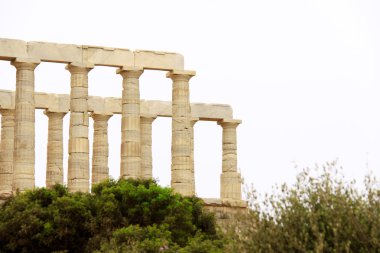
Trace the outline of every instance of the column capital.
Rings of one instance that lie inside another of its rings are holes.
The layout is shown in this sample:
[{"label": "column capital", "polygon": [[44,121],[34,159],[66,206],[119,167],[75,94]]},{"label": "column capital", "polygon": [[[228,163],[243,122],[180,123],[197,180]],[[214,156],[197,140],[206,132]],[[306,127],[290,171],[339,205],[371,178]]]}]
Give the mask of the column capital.
[{"label": "column capital", "polygon": [[48,109],[45,109],[43,112],[46,116],[50,118],[50,117],[54,117],[55,116],[59,118],[63,118],[67,113],[68,112],[56,111],[52,111]]},{"label": "column capital", "polygon": [[14,115],[15,111],[14,109],[6,109],[0,108],[0,114],[4,116],[10,116]]},{"label": "column capital", "polygon": [[242,123],[242,121],[241,120],[233,119],[224,119],[219,121],[216,123],[224,128],[228,127],[232,127],[236,128],[238,125]]},{"label": "column capital", "polygon": [[187,81],[191,79],[192,77],[196,75],[196,72],[191,70],[174,70],[167,72],[166,75],[167,78],[171,78],[173,80],[180,80],[182,79]]},{"label": "column capital", "polygon": [[190,124],[192,127],[201,119],[197,117],[193,117],[191,118],[190,119]]},{"label": "column capital", "polygon": [[142,74],[144,71],[144,69],[139,67],[123,66],[116,70],[116,73],[121,75],[123,78],[130,77],[139,78]]},{"label": "column capital", "polygon": [[146,123],[144,124],[151,123],[157,118],[157,115],[151,114],[142,114],[140,115],[141,123]]},{"label": "column capital", "polygon": [[93,112],[89,115],[93,118],[94,121],[108,121],[113,115],[113,113],[103,113]]},{"label": "column capital", "polygon": [[93,69],[94,68],[94,64],[86,63],[78,63],[74,62],[66,65],[65,69],[69,71],[69,72],[73,74],[74,73],[87,73]]},{"label": "column capital", "polygon": [[17,58],[12,61],[11,60],[11,65],[12,65],[17,69],[26,69],[33,70],[38,66],[41,61],[39,59],[29,58]]}]

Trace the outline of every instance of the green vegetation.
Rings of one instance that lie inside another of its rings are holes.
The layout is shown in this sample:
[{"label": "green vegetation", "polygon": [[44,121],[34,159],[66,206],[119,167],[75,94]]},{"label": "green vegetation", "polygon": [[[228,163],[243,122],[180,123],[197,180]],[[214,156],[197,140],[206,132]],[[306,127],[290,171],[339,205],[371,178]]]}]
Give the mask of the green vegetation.
[{"label": "green vegetation", "polygon": [[237,217],[228,224],[232,227],[222,234],[218,231],[213,214],[203,211],[201,199],[184,197],[174,193],[168,188],[162,188],[153,181],[133,180],[106,181],[96,186],[92,194],[76,193],[69,193],[65,187],[58,185],[50,190],[42,188],[20,194],[10,199],[0,210],[0,252],[150,252],[209,253],[232,252],[279,252],[340,252],[380,252],[380,191],[379,184],[371,175],[366,178],[365,189],[358,191],[354,182],[346,182],[333,162],[324,166],[323,172],[313,176],[313,171],[305,170],[299,174],[293,186],[282,185],[271,195],[266,196],[260,201],[253,190],[250,191],[249,201],[250,209],[248,213]]},{"label": "green vegetation", "polygon": [[323,168],[323,172],[316,176],[311,175],[312,171],[306,169],[298,175],[295,185],[291,187],[285,185],[278,187],[275,193],[265,197],[264,201],[258,201],[255,192],[251,191],[250,199],[251,209],[249,215],[240,218],[233,231],[240,231],[239,236],[233,235],[237,242],[234,246],[236,252],[263,252],[267,253],[274,252],[278,253],[285,252],[352,252],[356,253],[367,252],[380,252],[380,191],[379,184],[374,177],[368,176],[365,181],[365,189],[358,191],[354,182],[346,182],[334,163],[327,163]]},{"label": "green vegetation", "polygon": [[[69,193],[65,187],[57,185],[51,190],[42,188],[20,194],[10,199],[0,210],[0,252],[141,252],[222,252],[221,238],[216,231],[214,216],[202,210],[202,201],[196,197],[189,198],[174,194],[171,189],[158,186],[154,181],[146,180],[121,180],[117,181],[106,181],[94,187],[92,194],[76,193]],[[196,248],[206,246],[207,251],[197,251]]]}]

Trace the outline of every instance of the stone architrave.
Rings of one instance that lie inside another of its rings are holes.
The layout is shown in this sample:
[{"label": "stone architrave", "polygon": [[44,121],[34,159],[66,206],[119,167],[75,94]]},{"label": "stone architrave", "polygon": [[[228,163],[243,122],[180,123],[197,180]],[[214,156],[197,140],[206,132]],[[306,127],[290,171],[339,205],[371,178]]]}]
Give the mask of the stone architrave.
[{"label": "stone architrave", "polygon": [[67,112],[53,112],[45,109],[44,114],[49,118],[48,127],[48,133],[47,156],[46,179],[46,188],[52,188],[56,184],[63,184],[63,119]]},{"label": "stone architrave", "polygon": [[141,160],[142,158],[141,167],[141,177],[144,179],[152,179],[152,125],[153,121],[157,118],[153,115],[141,115],[140,121],[141,127]]},{"label": "stone architrave", "polygon": [[127,67],[123,67],[116,71],[123,77],[122,106],[121,138],[121,149],[120,172],[120,177],[125,178],[138,178],[141,174],[141,143],[140,120],[140,101],[139,78],[143,72],[143,68]]},{"label": "stone architrave", "polygon": [[223,128],[223,140],[222,145],[223,153],[221,181],[221,199],[241,200],[241,178],[240,174],[237,170],[237,140],[236,127],[242,122],[239,120],[224,120],[217,123]]},{"label": "stone architrave", "polygon": [[88,128],[89,124],[88,105],[88,74],[92,67],[93,66],[73,63],[66,66],[66,68],[71,74],[70,110],[69,146],[68,171],[68,188],[70,192],[89,192],[89,151]]},{"label": "stone architrave", "polygon": [[108,160],[109,155],[108,132],[108,121],[112,116],[112,114],[108,114],[92,113],[91,116],[94,121],[93,147],[92,164],[92,185],[96,184],[109,178],[109,173]]},{"label": "stone architrave", "polygon": [[2,116],[1,119],[1,137],[0,160],[0,202],[12,196],[13,178],[13,163],[14,141],[14,110],[1,109],[0,112]]},{"label": "stone architrave", "polygon": [[175,192],[179,193],[185,196],[191,196],[194,194],[192,170],[192,163],[191,159],[192,155],[190,122],[191,114],[189,96],[189,80],[195,75],[195,71],[182,71],[174,70],[167,73],[167,77],[172,79],[173,83],[172,94],[172,148],[171,152],[172,157],[171,172],[171,186]]},{"label": "stone architrave", "polygon": [[194,190],[193,195],[197,194],[196,193],[195,180],[195,172],[194,155],[194,128],[195,124],[199,121],[199,118],[191,118],[190,121],[190,125],[191,143],[191,149],[192,147],[191,156],[191,163],[192,169],[191,167],[192,177],[192,187]]},{"label": "stone architrave", "polygon": [[35,185],[35,173],[34,169],[35,163],[35,110],[34,87],[34,71],[40,62],[39,60],[33,59],[16,59],[11,63],[16,69],[16,81],[15,104],[15,115],[14,138],[14,176],[13,183],[14,189],[22,192],[28,189],[33,189]]}]

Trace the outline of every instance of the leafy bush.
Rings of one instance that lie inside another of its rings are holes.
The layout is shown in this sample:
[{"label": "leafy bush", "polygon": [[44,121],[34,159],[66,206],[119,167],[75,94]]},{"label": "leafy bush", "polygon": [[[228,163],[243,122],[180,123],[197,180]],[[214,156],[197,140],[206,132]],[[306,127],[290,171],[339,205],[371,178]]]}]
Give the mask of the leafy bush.
[{"label": "leafy bush", "polygon": [[193,242],[193,238],[211,245],[219,249],[223,246],[220,243],[213,215],[202,210],[202,201],[194,197],[183,197],[178,194],[174,194],[171,189],[158,186],[153,180],[121,180],[117,181],[109,180],[101,183],[93,188],[93,194],[75,193],[69,193],[65,187],[57,185],[51,190],[42,188],[16,195],[3,205],[0,210],[0,252],[50,252],[54,251],[71,252],[135,252],[157,252],[164,249],[168,250],[186,248]]},{"label": "leafy bush", "polygon": [[365,182],[365,191],[359,192],[356,188],[354,182],[347,182],[340,175],[335,163],[328,163],[324,166],[322,174],[316,177],[311,175],[311,170],[305,170],[298,175],[296,183],[293,187],[281,186],[276,193],[265,198],[264,203],[259,203],[253,191],[250,199],[251,209],[249,215],[245,216],[238,224],[239,229],[234,228],[234,231],[239,230],[239,235],[234,238],[239,242],[235,246],[239,252],[356,252],[380,252],[380,192],[376,180],[368,175]]}]

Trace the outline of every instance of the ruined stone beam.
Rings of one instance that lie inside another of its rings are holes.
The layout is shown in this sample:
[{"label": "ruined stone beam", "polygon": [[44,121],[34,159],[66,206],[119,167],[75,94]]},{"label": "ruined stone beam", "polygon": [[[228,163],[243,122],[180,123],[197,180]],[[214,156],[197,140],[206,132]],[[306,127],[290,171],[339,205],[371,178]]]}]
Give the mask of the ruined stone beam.
[{"label": "ruined stone beam", "polygon": [[[233,112],[231,106],[224,104],[191,103],[191,113],[193,118],[198,118],[203,121],[217,121],[229,119],[233,119]],[[46,109],[52,112],[68,112],[70,107],[70,99],[69,95],[63,94],[52,94],[35,92],[35,105],[36,109]],[[111,113],[114,114],[121,114],[121,98],[110,97],[106,98],[90,96],[88,100],[88,111],[103,114]],[[160,117],[172,117],[172,107],[170,101],[146,100],[141,100],[140,114],[153,115]],[[0,90],[0,109],[15,109],[14,100],[14,92],[7,90]]]}]

